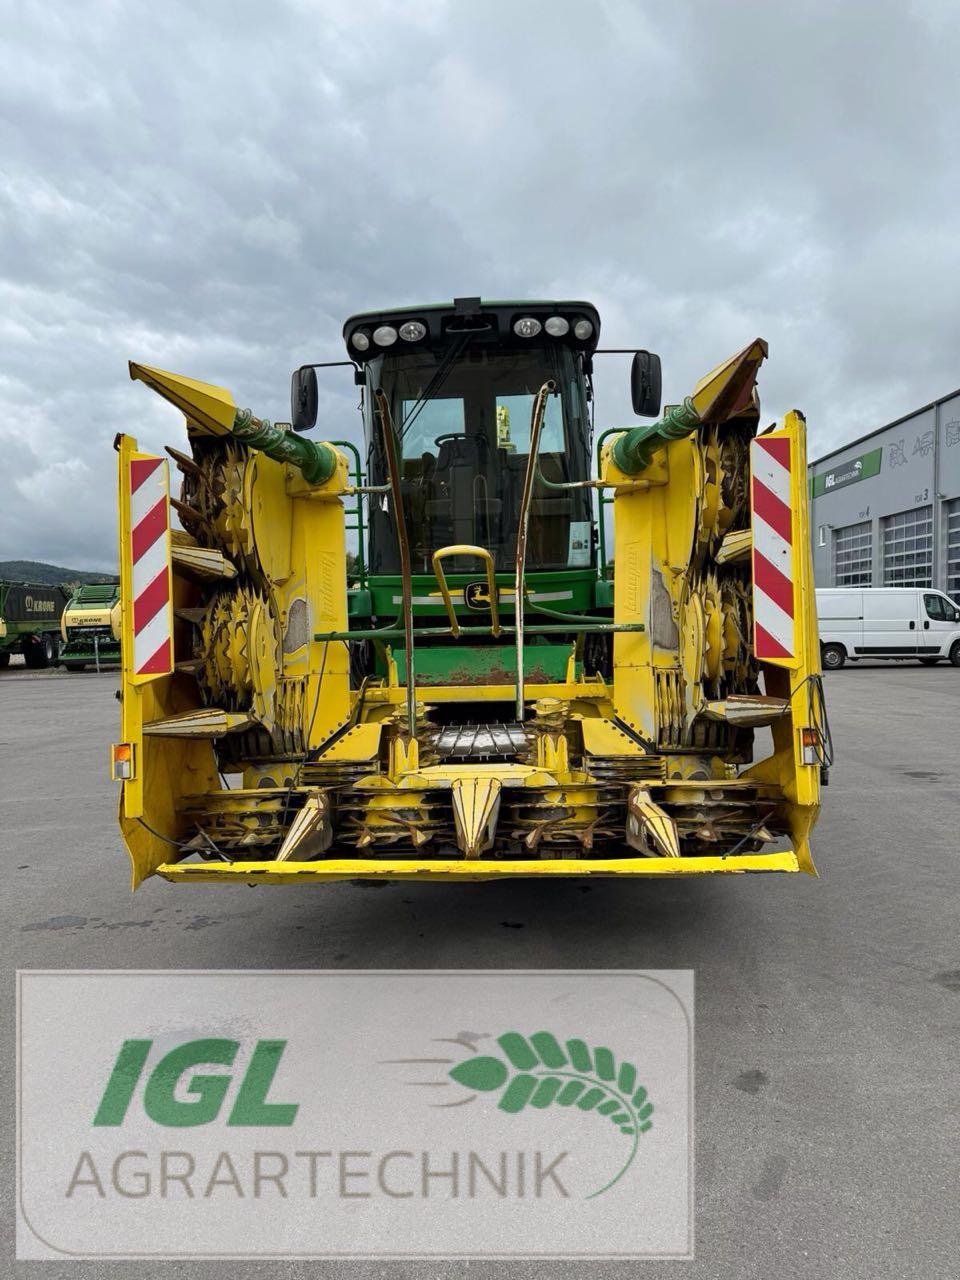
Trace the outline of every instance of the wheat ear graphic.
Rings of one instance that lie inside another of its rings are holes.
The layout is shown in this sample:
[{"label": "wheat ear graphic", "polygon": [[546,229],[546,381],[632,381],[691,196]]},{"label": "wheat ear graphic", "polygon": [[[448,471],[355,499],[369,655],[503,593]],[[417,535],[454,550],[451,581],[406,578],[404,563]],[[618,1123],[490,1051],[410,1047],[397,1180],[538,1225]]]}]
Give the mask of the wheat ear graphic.
[{"label": "wheat ear graphic", "polygon": [[512,1030],[498,1037],[497,1043],[505,1056],[479,1055],[460,1062],[447,1073],[455,1082],[479,1092],[500,1092],[497,1108],[508,1113],[518,1113],[528,1106],[540,1109],[575,1106],[608,1118],[624,1134],[632,1139],[629,1155],[616,1175],[587,1199],[607,1191],[623,1176],[636,1156],[640,1135],[652,1127],[653,1104],[647,1100],[647,1089],[637,1083],[636,1065],[625,1061],[618,1065],[613,1052],[607,1047],[590,1048],[583,1039],[567,1039],[563,1046],[551,1032],[541,1031],[525,1036]]}]

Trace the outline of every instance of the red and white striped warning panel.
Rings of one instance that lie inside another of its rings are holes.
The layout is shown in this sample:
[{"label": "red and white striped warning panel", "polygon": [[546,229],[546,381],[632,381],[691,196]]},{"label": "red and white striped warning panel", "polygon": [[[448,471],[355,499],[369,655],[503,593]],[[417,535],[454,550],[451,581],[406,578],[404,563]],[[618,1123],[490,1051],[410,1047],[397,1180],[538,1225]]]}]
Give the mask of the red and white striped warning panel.
[{"label": "red and white striped warning panel", "polygon": [[162,458],[136,454],[130,461],[130,529],[132,577],[132,622],[133,652],[132,671],[135,676],[153,676],[171,673],[173,669],[170,545],[169,486],[167,463]]},{"label": "red and white striped warning panel", "polygon": [[795,654],[795,597],[793,577],[793,527],[791,501],[791,440],[785,436],[756,437],[751,444],[751,495],[753,540],[754,646],[756,659],[792,659]]}]

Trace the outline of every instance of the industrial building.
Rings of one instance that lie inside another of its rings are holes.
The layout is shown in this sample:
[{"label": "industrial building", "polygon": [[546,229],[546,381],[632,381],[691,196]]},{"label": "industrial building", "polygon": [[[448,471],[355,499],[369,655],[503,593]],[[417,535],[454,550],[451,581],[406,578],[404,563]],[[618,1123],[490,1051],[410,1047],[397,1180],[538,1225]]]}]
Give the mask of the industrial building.
[{"label": "industrial building", "polygon": [[815,460],[809,467],[811,494],[811,529],[816,586],[911,586],[940,588],[960,603],[960,389]]}]

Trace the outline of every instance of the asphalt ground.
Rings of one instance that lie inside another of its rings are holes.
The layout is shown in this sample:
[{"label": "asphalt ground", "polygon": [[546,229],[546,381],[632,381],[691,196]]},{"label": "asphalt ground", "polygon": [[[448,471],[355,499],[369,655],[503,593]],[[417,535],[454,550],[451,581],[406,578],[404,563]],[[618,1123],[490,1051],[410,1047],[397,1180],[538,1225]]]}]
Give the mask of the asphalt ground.
[{"label": "asphalt ground", "polygon": [[860,663],[825,678],[837,757],[813,846],[821,877],[763,876],[648,882],[345,885],[257,889],[149,882],[131,897],[127,861],[117,832],[107,756],[117,721],[116,676],[10,670],[0,673],[0,866],[5,877],[2,940],[7,988],[3,1085],[13,1099],[13,972],[16,967],[694,968],[697,982],[697,1256],[694,1262],[575,1265],[552,1263],[13,1263],[12,1133],[5,1148],[3,1274],[44,1277],[180,1278],[439,1276],[562,1278],[584,1275],[783,1280],[792,1277],[950,1279],[960,1274],[960,1227],[957,1214],[960,1114],[960,669]]}]

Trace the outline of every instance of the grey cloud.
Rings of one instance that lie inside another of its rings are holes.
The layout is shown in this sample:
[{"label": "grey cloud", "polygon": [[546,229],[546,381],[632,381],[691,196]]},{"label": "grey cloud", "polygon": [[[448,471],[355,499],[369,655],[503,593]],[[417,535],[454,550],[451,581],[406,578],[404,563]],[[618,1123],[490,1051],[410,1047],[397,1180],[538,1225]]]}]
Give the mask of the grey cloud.
[{"label": "grey cloud", "polygon": [[[770,417],[796,404],[807,412],[814,452],[824,450],[957,385],[958,113],[954,84],[960,44],[956,5],[929,3],[643,4],[627,0],[448,3],[102,3],[85,0],[65,7],[7,3],[0,66],[0,449],[0,554],[108,567],[114,559],[113,434],[127,429],[150,449],[182,437],[178,415],[125,375],[130,357],[229,385],[240,401],[282,419],[290,369],[305,359],[339,359],[341,321],[355,309],[481,292],[489,296],[581,295],[598,302],[610,345],[646,345],[663,353],[668,397],[681,396],[704,370],[759,333],[772,345],[761,388]],[[323,375],[324,435],[356,435],[355,391],[343,370]],[[598,379],[598,424],[628,421],[625,363],[611,358]]]}]

